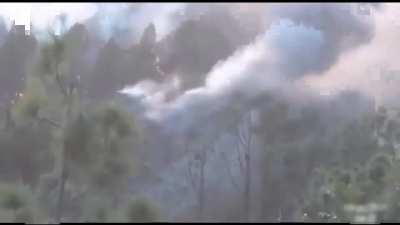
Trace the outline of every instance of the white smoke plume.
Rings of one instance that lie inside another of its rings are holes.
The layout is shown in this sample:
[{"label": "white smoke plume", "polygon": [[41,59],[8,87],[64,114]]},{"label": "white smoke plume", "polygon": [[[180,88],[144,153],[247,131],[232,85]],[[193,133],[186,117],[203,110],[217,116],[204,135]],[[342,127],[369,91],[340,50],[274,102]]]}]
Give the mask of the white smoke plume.
[{"label": "white smoke plume", "polygon": [[347,89],[357,90],[368,96],[375,98],[376,101],[383,103],[397,102],[399,80],[400,76],[397,55],[400,49],[397,41],[400,36],[399,16],[400,9],[397,4],[386,3],[381,5],[380,10],[371,10],[369,14],[359,16],[363,20],[372,20],[375,25],[375,34],[369,43],[352,50],[341,55],[335,65],[321,74],[323,76],[308,77],[307,82],[311,84],[310,87],[317,89],[342,90]]},{"label": "white smoke plume", "polygon": [[[305,76],[319,74],[331,68],[337,61],[341,54],[353,48],[369,42],[374,34],[374,24],[370,21],[364,21],[351,12],[351,5],[343,5],[307,4],[289,5],[284,7],[278,6],[267,7],[265,19],[273,21],[264,34],[258,37],[256,41],[243,49],[237,50],[234,55],[223,62],[218,63],[207,76],[206,86],[193,89],[184,93],[174,101],[165,105],[161,108],[156,105],[147,105],[147,113],[148,119],[155,121],[169,132],[176,132],[180,134],[187,134],[190,130],[195,128],[201,130],[202,134],[206,133],[204,126],[217,126],[212,119],[216,114],[224,112],[235,104],[242,104],[256,96],[270,92],[281,92],[295,87],[293,84]],[[125,89],[125,93],[130,93],[129,89]],[[242,99],[237,99],[239,93]]]}]

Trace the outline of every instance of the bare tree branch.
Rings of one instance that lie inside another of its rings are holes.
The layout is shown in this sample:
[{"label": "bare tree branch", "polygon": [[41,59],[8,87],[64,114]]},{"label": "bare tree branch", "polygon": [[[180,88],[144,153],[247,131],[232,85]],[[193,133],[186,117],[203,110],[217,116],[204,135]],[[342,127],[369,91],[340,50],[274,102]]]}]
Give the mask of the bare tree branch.
[{"label": "bare tree branch", "polygon": [[238,138],[241,144],[244,146],[246,145],[246,139],[244,134],[243,133],[241,128],[240,127],[240,123],[237,129],[238,129]]},{"label": "bare tree branch", "polygon": [[58,63],[56,66],[56,71],[55,78],[56,82],[60,89],[60,90],[64,96],[65,98],[68,94],[65,88],[61,79],[61,77],[58,70]]},{"label": "bare tree branch", "polygon": [[223,159],[225,160],[227,167],[226,166],[228,173],[228,174],[230,178],[230,180],[235,189],[239,192],[242,191],[239,189],[241,189],[237,183],[236,184],[235,179],[232,174],[230,164],[226,155],[227,154],[223,154]]},{"label": "bare tree branch", "polygon": [[235,146],[235,148],[237,152],[239,165],[240,166],[240,170],[243,174],[244,170],[244,167],[241,155],[240,148],[239,144]]},{"label": "bare tree branch", "polygon": [[194,191],[197,192],[197,189],[196,180],[193,173],[192,169],[192,165],[190,163],[188,166],[188,177],[191,185]]}]

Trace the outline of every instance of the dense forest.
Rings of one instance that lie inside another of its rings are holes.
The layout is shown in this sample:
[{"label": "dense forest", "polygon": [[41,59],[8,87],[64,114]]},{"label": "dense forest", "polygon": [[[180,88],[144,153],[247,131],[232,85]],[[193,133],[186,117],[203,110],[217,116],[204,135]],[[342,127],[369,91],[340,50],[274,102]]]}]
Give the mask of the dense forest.
[{"label": "dense forest", "polygon": [[[168,4],[157,3],[147,7],[145,3],[110,3],[118,12],[107,36],[103,31],[102,8],[88,19],[67,24],[68,14],[56,18],[61,24],[60,31],[35,29],[34,22],[28,35],[20,25],[8,25],[4,18],[0,24],[0,222],[48,223],[71,222],[379,222],[400,222],[400,112],[396,107],[398,82],[385,86],[383,81],[370,88],[357,79],[383,74],[381,70],[370,70],[367,64],[384,62],[395,69],[395,57],[381,45],[397,53],[398,44],[385,34],[393,31],[381,19],[396,6],[320,3],[306,4],[224,3],[184,4],[168,9]],[[306,79],[321,79],[326,77],[330,83],[343,77],[357,84],[324,96],[319,87]]]}]

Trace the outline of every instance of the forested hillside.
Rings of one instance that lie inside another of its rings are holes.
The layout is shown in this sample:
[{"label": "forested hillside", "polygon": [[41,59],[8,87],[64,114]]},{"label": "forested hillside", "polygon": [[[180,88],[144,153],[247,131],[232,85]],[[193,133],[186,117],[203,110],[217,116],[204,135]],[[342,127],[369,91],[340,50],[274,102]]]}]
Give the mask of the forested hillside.
[{"label": "forested hillside", "polygon": [[[53,18],[59,25],[42,26],[37,16],[31,21],[29,34],[23,30],[29,28],[8,21],[0,7],[0,181],[0,222],[49,223],[74,222],[400,222],[400,151],[400,113],[397,102],[399,79],[397,60],[399,31],[391,19],[399,9],[397,4],[307,3],[116,3],[102,4],[92,3],[95,10],[83,19],[70,11]],[[32,15],[39,6],[31,5]]]}]

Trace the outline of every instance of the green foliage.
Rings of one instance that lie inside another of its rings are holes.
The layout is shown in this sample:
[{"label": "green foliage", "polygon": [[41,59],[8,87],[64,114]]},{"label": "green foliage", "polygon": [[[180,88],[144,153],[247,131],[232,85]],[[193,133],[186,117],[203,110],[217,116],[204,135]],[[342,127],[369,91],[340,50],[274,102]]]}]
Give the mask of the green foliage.
[{"label": "green foliage", "polygon": [[18,195],[19,194],[8,189],[7,191],[3,190],[1,194],[2,196],[2,207],[9,210],[17,210],[24,206],[24,201],[22,198],[22,196]]},{"label": "green foliage", "polygon": [[22,119],[26,118],[31,119],[37,118],[40,109],[46,106],[47,102],[47,97],[43,86],[41,82],[38,78],[32,77],[28,77],[25,90],[17,101],[15,106],[13,107],[14,113],[18,118]]},{"label": "green foliage", "polygon": [[88,222],[151,222],[157,222],[159,218],[159,213],[157,208],[149,201],[143,198],[134,199],[127,202],[122,203],[122,202],[118,204],[118,207],[112,206],[106,196],[100,194],[99,197],[91,197],[86,200],[83,208],[84,212],[83,217],[83,221]]},{"label": "green foliage", "polygon": [[[394,147],[396,131],[400,128],[397,119],[392,117],[383,109],[375,113],[371,112],[333,124],[329,122],[329,133],[323,132],[321,128],[313,124],[322,124],[315,121],[323,117],[311,108],[301,113],[298,117],[291,118],[284,103],[279,103],[265,111],[261,118],[265,127],[259,126],[257,133],[265,143],[266,149],[266,160],[263,168],[264,184],[267,190],[276,194],[264,197],[264,204],[271,205],[268,209],[277,208],[289,210],[297,200],[304,202],[299,204],[300,212],[296,213],[304,220],[311,222],[348,222],[352,220],[354,215],[350,214],[343,209],[346,204],[367,204],[372,203],[387,204],[394,209],[382,214],[381,218],[388,218],[387,213],[393,216],[397,207],[395,201],[398,192],[393,190],[399,183],[400,177],[398,173],[400,166],[399,162],[395,160],[396,154]],[[265,210],[265,214],[272,218],[279,216]],[[311,139],[310,143],[300,141],[307,137]],[[385,145],[379,145],[377,138],[381,138]],[[295,130],[301,131],[296,134]],[[282,188],[273,188],[277,186]]]},{"label": "green foliage", "polygon": [[110,221],[110,218],[114,210],[109,203],[106,198],[102,197],[94,197],[92,196],[85,201],[83,205],[83,220],[86,222],[95,222],[99,223],[108,222],[116,222],[114,221]]},{"label": "green foliage", "polygon": [[105,133],[114,131],[119,138],[123,138],[129,135],[132,131],[132,121],[130,121],[128,116],[122,109],[115,105],[111,104],[107,104],[107,105],[100,107],[96,113],[95,114],[96,121],[99,123],[101,128]]},{"label": "green foliage", "polygon": [[[95,106],[81,96],[77,89],[80,81],[74,79],[81,71],[75,71],[74,64],[80,59],[83,49],[87,44],[85,31],[82,27],[78,27],[78,35],[64,35],[58,36],[51,33],[48,41],[39,44],[40,50],[28,77],[26,76],[24,89],[15,101],[11,109],[11,117],[15,122],[15,126],[0,131],[0,152],[2,156],[0,160],[0,204],[2,208],[0,217],[7,218],[6,221],[33,223],[38,222],[48,222],[56,213],[58,196],[60,188],[60,177],[62,165],[66,165],[68,176],[66,183],[63,204],[65,213],[78,217],[80,209],[86,213],[83,217],[93,221],[107,222],[119,210],[121,214],[121,218],[125,218],[124,207],[111,206],[107,202],[119,203],[121,198],[124,206],[129,175],[132,176],[132,150],[135,146],[139,133],[131,115],[124,111],[120,105],[114,103],[100,102],[100,107]],[[86,204],[87,199],[94,198],[99,195],[103,197],[101,201],[94,203]],[[10,185],[18,182],[18,185]]]},{"label": "green foliage", "polygon": [[135,223],[140,222],[156,222],[158,219],[158,214],[156,208],[149,202],[144,199],[136,199],[129,204],[127,208],[126,213],[127,222],[131,222]]},{"label": "green foliage", "polygon": [[15,218],[13,222],[18,223],[27,223],[29,224],[34,223],[34,216],[30,210],[26,208],[22,208],[21,210],[18,210],[15,216]]},{"label": "green foliage", "polygon": [[[321,199],[328,199],[318,196],[312,197],[312,203],[303,210],[308,213],[312,207],[313,208],[329,214],[336,215],[338,220],[346,222],[351,221],[353,216],[343,210],[345,205],[349,204],[364,205],[375,202],[387,204],[389,210],[383,213],[379,219],[383,220],[393,216],[394,212],[397,208],[397,191],[391,192],[384,191],[394,186],[391,174],[396,173],[398,166],[396,166],[397,162],[393,162],[391,155],[381,152],[371,156],[369,160],[360,167],[354,170],[350,170],[346,168],[334,169],[332,168],[323,175],[327,178],[325,184],[318,190],[329,190],[329,199],[335,203],[334,210],[327,202]],[[312,221],[319,221],[320,218],[314,215]]]},{"label": "green foliage", "polygon": [[54,34],[50,33],[50,41],[44,43],[41,49],[41,56],[36,68],[37,75],[38,74],[54,76],[57,72],[59,64],[64,60],[65,56],[65,44],[63,40],[59,37]]},{"label": "green foliage", "polygon": [[113,193],[113,195],[119,195],[121,190],[126,190],[128,184],[127,179],[133,172],[130,160],[120,154],[114,155],[113,153],[109,153],[98,159],[97,163],[94,165],[90,171],[90,177],[91,185],[92,189],[97,191],[109,193]]},{"label": "green foliage", "polygon": [[31,191],[28,187],[20,184],[1,184],[0,189],[0,197],[1,207],[4,209],[13,211],[14,219],[13,217],[13,222],[31,223],[38,222],[43,222],[43,218],[46,216],[43,214],[41,206],[36,198],[35,193]]},{"label": "green foliage", "polygon": [[48,127],[35,126],[30,123],[22,123],[18,121],[17,126],[12,129],[6,130],[8,131],[0,134],[0,151],[3,156],[0,160],[1,171],[2,171],[0,179],[11,181],[16,181],[22,178],[23,184],[28,184],[34,187],[38,180],[41,173],[51,170],[54,162],[54,156],[50,148],[52,135]]},{"label": "green foliage", "polygon": [[89,150],[88,148],[93,134],[92,132],[93,126],[90,120],[83,114],[79,114],[67,127],[64,136],[64,143],[66,154],[68,159],[74,162],[82,164],[88,163],[90,159]]},{"label": "green foliage", "polygon": [[104,208],[98,208],[95,213],[95,221],[104,222],[108,221],[107,220],[107,210]]}]

